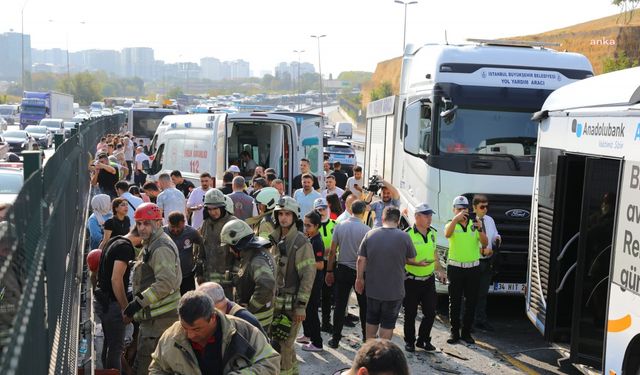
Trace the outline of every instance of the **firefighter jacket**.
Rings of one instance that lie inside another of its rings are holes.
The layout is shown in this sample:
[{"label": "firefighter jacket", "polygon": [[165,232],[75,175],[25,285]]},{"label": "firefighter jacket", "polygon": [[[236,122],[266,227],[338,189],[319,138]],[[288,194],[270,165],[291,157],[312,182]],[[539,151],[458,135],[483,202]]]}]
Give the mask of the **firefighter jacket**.
[{"label": "firefighter jacket", "polygon": [[276,283],[275,279],[276,275],[276,270],[275,261],[266,248],[260,248],[241,252],[241,264],[236,283],[236,302],[246,307],[259,321],[263,327],[267,327],[272,323],[274,310],[273,303],[275,296]]},{"label": "firefighter jacket", "polygon": [[276,294],[276,310],[287,311],[293,312],[296,315],[305,315],[306,306],[310,296],[314,281],[316,272],[315,258],[312,247],[307,237],[300,233],[294,225],[290,229],[285,237],[281,239],[281,228],[277,228],[270,236],[275,248],[276,254],[276,263],[277,267],[276,280],[277,289]]},{"label": "firefighter jacket", "polygon": [[136,321],[150,320],[170,312],[175,314],[180,297],[180,288],[182,277],[177,247],[168,235],[164,233],[162,227],[153,232],[134,264],[132,270],[132,285],[135,298],[143,308],[133,316]]},{"label": "firefighter jacket", "polygon": [[230,285],[232,281],[230,277],[225,277],[225,271],[231,272],[234,266],[235,258],[228,245],[221,245],[221,238],[220,236],[223,226],[230,221],[237,218],[227,213],[216,221],[210,218],[206,219],[201,226],[200,233],[203,239],[203,246],[196,246],[196,265],[201,264],[203,267],[196,267],[196,276],[202,277],[207,281],[212,281],[220,284],[224,286]]},{"label": "firefighter jacket", "polygon": [[[244,320],[224,314],[218,310],[214,309],[220,329],[222,329],[222,364],[224,374],[254,374],[261,375],[278,374],[280,370],[280,356],[271,346],[262,332]],[[152,362],[149,368],[149,375],[160,375],[185,374],[202,375],[195,353],[179,320],[166,330],[160,339],[152,356]]]}]

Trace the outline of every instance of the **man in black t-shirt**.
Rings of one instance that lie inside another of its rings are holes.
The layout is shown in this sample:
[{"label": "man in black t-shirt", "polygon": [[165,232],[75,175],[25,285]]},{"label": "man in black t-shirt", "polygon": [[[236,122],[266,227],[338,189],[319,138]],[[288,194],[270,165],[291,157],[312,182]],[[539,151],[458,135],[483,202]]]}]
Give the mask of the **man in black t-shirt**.
[{"label": "man in black t-shirt", "polygon": [[180,212],[175,211],[169,214],[168,219],[169,224],[163,227],[164,231],[173,241],[176,245],[179,255],[182,274],[182,280],[180,288],[181,295],[183,295],[188,291],[195,290],[195,276],[193,270],[194,266],[193,262],[194,252],[193,254],[194,244],[204,245],[203,240],[199,232],[191,226],[187,225],[184,214]]},{"label": "man in black t-shirt", "polygon": [[292,182],[292,192],[298,189],[302,188],[302,175],[306,174],[310,174],[313,178],[313,190],[319,190],[320,186],[317,177],[311,173],[310,166],[310,160],[303,158],[300,162],[300,168],[301,174],[295,176]]},{"label": "man in black t-shirt", "polygon": [[334,171],[330,174],[335,177],[336,182],[336,186],[337,186],[344,190],[346,187],[347,182],[348,178],[347,174],[342,171],[341,168],[341,164],[339,161],[335,161],[337,162],[334,162]]},{"label": "man in black t-shirt", "polygon": [[180,171],[174,169],[170,175],[172,181],[177,189],[181,191],[186,199],[190,193],[195,187],[193,183],[183,178]]},{"label": "man in black t-shirt", "polygon": [[94,304],[96,312],[100,318],[104,334],[104,344],[101,357],[104,368],[110,368],[121,369],[121,357],[124,347],[125,329],[126,325],[123,321],[121,311],[125,309],[129,303],[127,292],[130,271],[129,262],[136,258],[135,247],[141,246],[141,239],[135,229],[124,236],[115,236],[108,241],[103,251],[100,261],[97,278]]}]

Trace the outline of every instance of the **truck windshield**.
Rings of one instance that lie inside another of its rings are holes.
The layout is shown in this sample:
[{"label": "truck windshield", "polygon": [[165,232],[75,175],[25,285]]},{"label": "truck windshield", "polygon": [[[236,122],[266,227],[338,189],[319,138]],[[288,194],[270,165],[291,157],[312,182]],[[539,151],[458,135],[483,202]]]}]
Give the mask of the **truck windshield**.
[{"label": "truck windshield", "polygon": [[0,115],[13,115],[13,111],[14,112],[12,108],[0,108]]},{"label": "truck windshield", "polygon": [[466,108],[462,107],[457,109],[449,119],[438,117],[439,124],[437,138],[438,148],[441,153],[474,154],[508,154],[517,157],[531,157],[535,155],[537,140],[537,123],[531,120],[532,112],[512,112],[508,111]]},{"label": "truck windshield", "polygon": [[23,103],[22,107],[22,111],[24,114],[35,115],[45,115],[46,112],[46,108],[42,105],[24,105]]}]

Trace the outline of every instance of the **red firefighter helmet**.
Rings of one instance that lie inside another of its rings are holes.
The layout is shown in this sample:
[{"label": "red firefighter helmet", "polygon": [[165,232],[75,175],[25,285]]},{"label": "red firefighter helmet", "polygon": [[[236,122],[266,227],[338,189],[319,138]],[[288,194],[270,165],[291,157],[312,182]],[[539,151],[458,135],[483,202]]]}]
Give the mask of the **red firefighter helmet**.
[{"label": "red firefighter helmet", "polygon": [[134,221],[153,220],[163,220],[161,209],[154,203],[147,202],[140,204],[134,213]]},{"label": "red firefighter helmet", "polygon": [[90,271],[95,272],[98,270],[102,253],[102,249],[92,249],[88,254],[86,259],[88,267]]}]

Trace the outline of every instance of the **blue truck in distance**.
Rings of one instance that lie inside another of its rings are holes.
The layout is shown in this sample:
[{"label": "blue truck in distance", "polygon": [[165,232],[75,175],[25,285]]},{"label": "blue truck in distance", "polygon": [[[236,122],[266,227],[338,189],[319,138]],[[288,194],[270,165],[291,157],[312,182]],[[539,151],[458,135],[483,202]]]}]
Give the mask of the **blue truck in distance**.
[{"label": "blue truck in distance", "polygon": [[31,92],[25,91],[22,98],[20,118],[20,129],[24,129],[27,125],[38,125],[43,118],[68,119],[72,118],[74,114],[73,105],[73,96],[68,94],[53,91],[45,92]]}]

